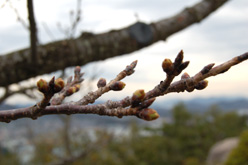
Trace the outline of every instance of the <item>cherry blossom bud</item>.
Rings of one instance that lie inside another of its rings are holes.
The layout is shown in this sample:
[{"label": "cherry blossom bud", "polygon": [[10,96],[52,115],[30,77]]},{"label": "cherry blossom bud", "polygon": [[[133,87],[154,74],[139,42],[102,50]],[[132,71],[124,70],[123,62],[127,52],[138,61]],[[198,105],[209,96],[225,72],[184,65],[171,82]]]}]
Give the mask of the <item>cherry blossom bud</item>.
[{"label": "cherry blossom bud", "polygon": [[190,75],[186,72],[182,74],[181,79],[186,79],[190,78]]},{"label": "cherry blossom bud", "polygon": [[132,99],[132,101],[137,101],[141,102],[144,98],[145,97],[145,93],[143,89],[138,89],[140,90],[136,90],[133,94]]},{"label": "cherry blossom bud", "polygon": [[142,102],[145,96],[145,93],[143,89],[138,89],[140,90],[136,90],[133,94],[131,99],[132,101],[132,105],[133,107],[137,106],[140,102]]},{"label": "cherry blossom bud", "polygon": [[173,71],[173,64],[170,59],[165,59],[162,64],[162,69],[163,67],[164,72],[168,73],[167,74]]},{"label": "cherry blossom bud", "polygon": [[113,83],[109,86],[110,88],[110,90],[117,91],[118,91],[122,90],[125,86],[126,84],[125,83],[120,81],[117,81]]},{"label": "cherry blossom bud", "polygon": [[80,66],[76,66],[74,70],[75,75],[76,74],[80,74],[81,70],[81,67]]},{"label": "cherry blossom bud", "polygon": [[43,93],[47,93],[49,91],[49,87],[48,84],[46,80],[40,79],[37,83],[38,90]]},{"label": "cherry blossom bud", "polygon": [[151,121],[156,119],[159,118],[159,115],[156,110],[150,108],[146,108],[140,111],[142,112],[139,113],[139,117],[142,119],[146,120],[147,121]]},{"label": "cherry blossom bud", "polygon": [[77,84],[71,87],[66,91],[66,95],[69,96],[77,92],[78,90],[79,92],[80,86],[81,85]]},{"label": "cherry blossom bud", "polygon": [[59,92],[64,88],[65,84],[62,78],[59,78],[55,80],[54,84],[54,88],[53,88],[55,93]]},{"label": "cherry blossom bud", "polygon": [[[179,70],[180,72],[186,68],[189,64],[191,62],[188,61],[183,62],[180,66],[179,64]],[[180,73],[179,72],[179,74],[180,74]]]},{"label": "cherry blossom bud", "polygon": [[178,54],[174,62],[175,67],[177,67],[182,64],[183,60],[183,56],[184,58],[183,53],[184,55],[183,50],[181,50]]},{"label": "cherry blossom bud", "polygon": [[207,80],[203,80],[199,82],[195,87],[195,89],[200,90],[205,89],[208,85],[208,81]]},{"label": "cherry blossom bud", "polygon": [[146,108],[150,106],[155,100],[157,98],[153,98],[146,100],[141,103],[141,107]]},{"label": "cherry blossom bud", "polygon": [[212,69],[215,64],[213,63],[210,64],[204,67],[201,71],[201,72],[203,75],[207,73]]},{"label": "cherry blossom bud", "polygon": [[98,88],[106,86],[106,79],[102,78],[100,78],[97,84],[97,86]]}]

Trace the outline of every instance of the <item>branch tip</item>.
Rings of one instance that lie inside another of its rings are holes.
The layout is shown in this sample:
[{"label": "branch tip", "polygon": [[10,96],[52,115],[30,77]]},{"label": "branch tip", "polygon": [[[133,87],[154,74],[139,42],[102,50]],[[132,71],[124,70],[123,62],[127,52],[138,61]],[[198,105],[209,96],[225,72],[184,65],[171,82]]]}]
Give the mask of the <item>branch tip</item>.
[{"label": "branch tip", "polygon": [[128,76],[134,73],[134,68],[136,67],[138,60],[134,60],[136,61],[133,61],[130,65],[126,66],[125,71]]},{"label": "branch tip", "polygon": [[174,69],[173,64],[171,60],[166,58],[166,60],[165,58],[163,62],[162,63],[162,68],[165,73],[170,74],[173,70]]},{"label": "branch tip", "polygon": [[180,64],[179,69],[181,74],[181,71],[185,69],[186,67],[187,69],[187,65],[188,66],[190,62],[189,61],[185,61],[187,62],[182,62],[184,63]]},{"label": "branch tip", "polygon": [[207,73],[212,69],[215,64],[216,63],[212,63],[204,67],[201,71],[201,72],[203,75]]},{"label": "branch tip", "polygon": [[39,91],[43,93],[47,93],[49,91],[49,87],[47,81],[43,79],[39,79],[41,80],[37,81],[37,86]]},{"label": "branch tip", "polygon": [[74,70],[74,74],[76,75],[80,74],[81,71],[81,67],[80,66],[76,66]]},{"label": "branch tip", "polygon": [[175,57],[174,66],[177,67],[182,64],[182,62],[184,57],[183,53],[184,54],[183,50],[181,50],[178,54],[176,58]]}]

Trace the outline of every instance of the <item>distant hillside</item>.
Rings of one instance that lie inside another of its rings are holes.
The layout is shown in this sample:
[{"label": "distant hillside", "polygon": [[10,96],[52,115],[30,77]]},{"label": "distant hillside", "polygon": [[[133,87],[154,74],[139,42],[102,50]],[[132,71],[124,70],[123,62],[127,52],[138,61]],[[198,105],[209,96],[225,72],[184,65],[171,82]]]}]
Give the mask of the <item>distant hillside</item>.
[{"label": "distant hillside", "polygon": [[167,101],[162,101],[158,102],[154,105],[154,109],[157,109],[162,116],[170,114],[170,111],[167,111],[173,108],[172,107],[179,103],[183,103],[187,108],[189,111],[194,112],[198,112],[202,113],[211,108],[211,106],[215,105],[224,111],[230,111],[234,110],[247,109],[248,111],[248,99],[244,98],[231,98],[218,97],[214,98],[196,98],[189,100],[185,101],[181,100],[172,100],[168,101],[171,103],[167,103]]},{"label": "distant hillside", "polygon": [[[120,126],[127,126],[130,122],[135,121],[143,125],[148,124],[156,124],[162,122],[164,118],[170,118],[171,112],[172,107],[179,103],[185,104],[188,109],[192,112],[198,112],[202,113],[209,109],[211,106],[216,105],[224,111],[238,110],[243,109],[248,109],[248,100],[244,98],[225,98],[222,97],[218,98],[195,98],[191,100],[185,101],[179,100],[161,101],[155,102],[152,108],[156,109],[161,116],[159,120],[153,122],[149,122],[143,121],[135,117],[124,117],[121,119],[114,117],[102,116],[86,114],[88,115],[72,115],[73,121],[73,125],[81,126],[85,128],[88,127],[99,127]],[[5,125],[12,128],[14,127],[18,128],[23,127],[23,128],[30,124],[34,125],[43,126],[39,130],[40,132],[45,131],[48,129],[52,129],[52,127],[61,127],[63,124],[60,118],[56,115],[52,115],[48,116],[45,116],[33,121],[32,119],[20,119],[12,122],[8,124],[0,123],[0,126]],[[18,107],[22,107],[25,105],[21,105],[13,106],[15,105],[1,104],[0,109],[13,109]],[[96,103],[101,103],[100,101]]]},{"label": "distant hillside", "polygon": [[237,98],[233,99],[227,98],[211,98],[205,99],[202,98],[198,99],[194,99],[189,101],[185,103],[188,108],[189,109],[193,111],[193,110],[197,110],[204,111],[208,109],[212,106],[214,105],[218,106],[221,110],[227,111],[234,110],[244,109],[248,109],[248,100],[244,98]]}]

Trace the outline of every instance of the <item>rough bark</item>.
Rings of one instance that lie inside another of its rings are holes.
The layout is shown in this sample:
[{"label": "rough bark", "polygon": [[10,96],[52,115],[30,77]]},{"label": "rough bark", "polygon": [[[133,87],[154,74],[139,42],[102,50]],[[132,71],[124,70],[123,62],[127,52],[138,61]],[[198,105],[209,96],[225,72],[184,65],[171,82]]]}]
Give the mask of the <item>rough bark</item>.
[{"label": "rough bark", "polygon": [[70,66],[81,65],[94,61],[103,60],[112,57],[122,55],[133,52],[157,42],[157,41],[164,40],[171,35],[195,23],[199,22],[221,6],[229,0],[204,0],[191,7],[184,10],[172,17],[148,24],[140,22],[119,30],[115,30],[105,33],[96,35],[89,33],[84,33],[78,38],[71,40],[56,41],[39,47],[37,51],[36,60],[36,65],[29,61],[30,55],[30,50],[28,49],[19,50],[2,56],[0,56],[0,71],[1,69],[0,78],[0,86],[6,86],[10,84],[19,82],[35,76],[66,68]]}]

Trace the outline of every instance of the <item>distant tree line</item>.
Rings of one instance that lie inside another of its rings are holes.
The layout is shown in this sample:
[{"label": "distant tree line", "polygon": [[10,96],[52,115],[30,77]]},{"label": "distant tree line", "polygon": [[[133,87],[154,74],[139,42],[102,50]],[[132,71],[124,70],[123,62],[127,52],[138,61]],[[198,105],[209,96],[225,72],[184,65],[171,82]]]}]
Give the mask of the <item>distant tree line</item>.
[{"label": "distant tree line", "polygon": [[[81,164],[118,164],[123,165],[130,164],[145,165],[154,164],[193,165],[191,164],[199,165],[205,162],[211,146],[213,146],[216,142],[229,137],[239,136],[242,131],[247,130],[247,118],[239,115],[235,112],[229,112],[225,113],[216,106],[212,106],[209,110],[204,113],[190,113],[184,104],[177,104],[172,111],[172,116],[173,122],[169,123],[165,122],[157,128],[138,126],[134,121],[129,128],[130,131],[128,135],[114,135],[114,133],[104,130],[96,130],[93,138],[85,133],[71,136],[71,152],[69,156],[66,152],[66,149],[63,144],[63,140],[57,137],[61,137],[61,132],[59,131],[40,136],[33,140],[35,148],[35,151],[31,162],[34,164],[46,164],[57,161],[59,162],[54,164],[61,164],[65,163],[74,165]],[[16,154],[12,152],[12,156],[16,159],[9,159],[11,153],[1,152],[1,161],[7,160],[15,162],[17,161]],[[5,157],[6,153],[9,157]]]}]

